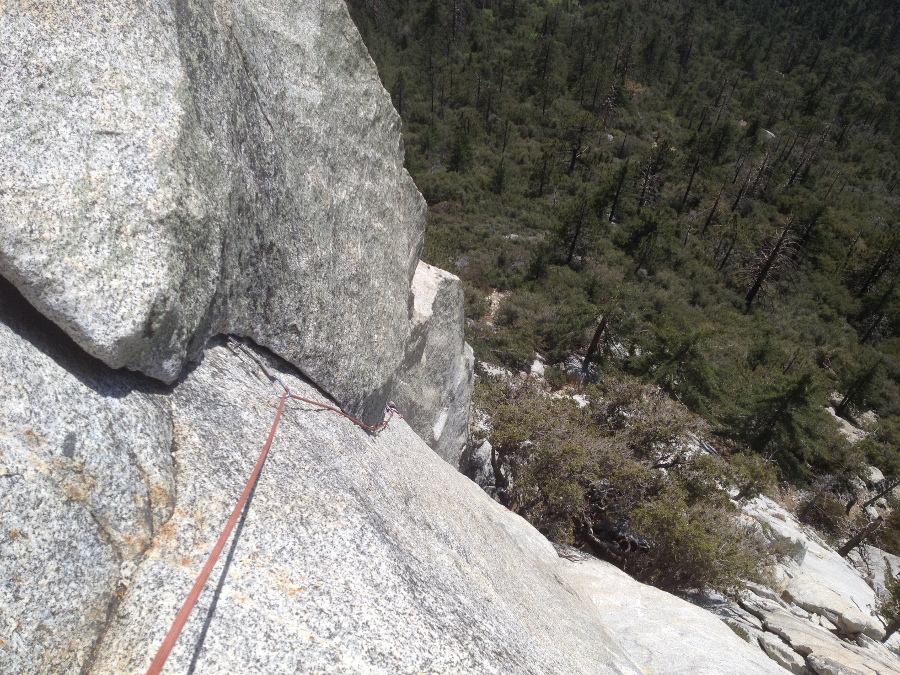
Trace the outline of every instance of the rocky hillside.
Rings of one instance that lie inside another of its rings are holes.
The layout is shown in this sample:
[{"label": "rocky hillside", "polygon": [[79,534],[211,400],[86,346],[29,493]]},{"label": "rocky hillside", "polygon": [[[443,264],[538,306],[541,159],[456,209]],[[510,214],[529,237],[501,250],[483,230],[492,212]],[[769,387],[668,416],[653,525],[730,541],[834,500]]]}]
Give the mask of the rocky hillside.
[{"label": "rocky hillside", "polygon": [[783,668],[709,612],[634,581],[605,563],[557,550],[530,525],[498,504],[455,468],[468,438],[473,358],[463,336],[462,291],[456,277],[419,262],[424,214],[422,199],[404,170],[398,119],[341,1],[213,2],[62,1],[0,5],[0,275],[0,673],[144,674],[233,508],[273,422],[281,390],[266,373],[273,373],[301,397],[337,405],[369,424],[381,421],[389,401],[406,414],[375,435],[335,412],[290,400],[249,503],[166,666],[165,673],[643,673],[778,674]]}]

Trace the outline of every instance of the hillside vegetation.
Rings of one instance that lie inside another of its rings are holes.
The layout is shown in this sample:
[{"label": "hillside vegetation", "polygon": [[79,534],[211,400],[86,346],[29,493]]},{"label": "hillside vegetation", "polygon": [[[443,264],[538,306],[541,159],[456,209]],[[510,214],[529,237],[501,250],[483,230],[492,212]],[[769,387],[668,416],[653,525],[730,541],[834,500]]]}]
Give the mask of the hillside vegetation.
[{"label": "hillside vegetation", "polygon": [[[841,495],[846,481],[864,462],[875,463],[890,477],[900,472],[900,22],[900,3],[827,0],[783,2],[689,1],[530,2],[525,0],[350,0],[351,12],[403,120],[407,167],[430,205],[424,260],[455,271],[465,281],[469,337],[479,359],[520,368],[540,352],[552,364],[586,348],[602,322],[599,348],[591,356],[602,380],[656,385],[703,420],[712,442],[725,457],[748,453],[779,469],[780,479]],[[867,439],[851,447],[839,433],[827,404],[852,421],[871,409],[878,414]],[[504,293],[491,322],[483,321],[493,289]]]}]

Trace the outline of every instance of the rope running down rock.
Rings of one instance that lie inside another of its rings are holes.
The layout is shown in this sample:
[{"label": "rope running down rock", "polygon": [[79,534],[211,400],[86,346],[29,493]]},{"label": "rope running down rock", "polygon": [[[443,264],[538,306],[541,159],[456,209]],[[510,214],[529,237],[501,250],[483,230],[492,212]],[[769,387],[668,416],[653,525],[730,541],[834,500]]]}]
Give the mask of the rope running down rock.
[{"label": "rope running down rock", "polygon": [[159,675],[205,586],[221,553],[225,546],[257,480],[264,464],[274,438],[287,399],[294,399],[338,413],[370,433],[376,434],[386,428],[393,416],[404,417],[395,409],[389,405],[386,410],[390,415],[381,424],[374,426],[367,425],[336,407],[293,394],[285,382],[277,375],[269,371],[261,360],[254,355],[241,343],[229,336],[229,341],[238,347],[257,364],[271,381],[277,381],[283,389],[274,421],[259,458],[247,482],[242,494],[209,557],[147,671],[147,675]]}]

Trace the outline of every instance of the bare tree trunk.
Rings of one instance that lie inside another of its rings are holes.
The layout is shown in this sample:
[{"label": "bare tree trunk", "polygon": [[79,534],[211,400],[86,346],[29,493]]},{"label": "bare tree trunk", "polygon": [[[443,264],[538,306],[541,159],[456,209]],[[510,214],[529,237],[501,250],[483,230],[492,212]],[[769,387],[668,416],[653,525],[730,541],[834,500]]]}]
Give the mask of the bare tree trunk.
[{"label": "bare tree trunk", "polygon": [[600,339],[607,326],[608,321],[606,316],[602,316],[595,331],[583,362],[583,372],[587,374],[590,360],[597,350]]},{"label": "bare tree trunk", "polygon": [[841,557],[845,557],[867,537],[874,532],[884,523],[884,516],[880,516],[860,530],[843,545],[837,551]]},{"label": "bare tree trunk", "polygon": [[828,479],[814,496],[808,501],[806,503],[798,515],[798,519],[802,522],[804,522],[808,516],[809,512],[817,501],[826,493],[837,479],[837,476],[833,476]]},{"label": "bare tree trunk", "polygon": [[710,212],[705,222],[702,230],[701,235],[705,234],[712,221],[714,217],[721,198],[724,191],[727,180],[722,185]]},{"label": "bare tree trunk", "polygon": [[624,164],[620,170],[619,180],[610,210],[609,218],[609,222],[613,222],[615,212],[627,174],[627,165]]},{"label": "bare tree trunk", "polygon": [[881,489],[871,498],[861,505],[862,510],[870,506],[900,485],[900,478],[895,478],[885,482]]},{"label": "bare tree trunk", "polygon": [[701,156],[700,152],[698,151],[696,159],[693,165],[691,173],[687,187],[678,209],[678,213],[681,213],[686,203],[700,162]]},{"label": "bare tree trunk", "polygon": [[752,303],[761,288],[773,266],[776,262],[788,235],[793,218],[781,234],[775,245],[772,249],[759,272],[755,281],[745,299],[746,305],[745,312],[749,312]]},{"label": "bare tree trunk", "polygon": [[736,199],[731,208],[731,213],[735,212],[739,205],[741,200],[749,186],[751,181],[752,175],[752,170],[748,175],[746,180],[743,185],[739,190]]}]

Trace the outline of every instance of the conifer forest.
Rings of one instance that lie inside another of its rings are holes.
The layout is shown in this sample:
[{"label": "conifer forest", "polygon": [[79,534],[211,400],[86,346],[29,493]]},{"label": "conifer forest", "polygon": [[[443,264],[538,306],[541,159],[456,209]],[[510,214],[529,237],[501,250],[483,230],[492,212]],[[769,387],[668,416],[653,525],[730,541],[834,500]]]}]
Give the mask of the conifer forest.
[{"label": "conifer forest", "polygon": [[[481,379],[478,403],[494,420],[492,441],[511,476],[511,505],[556,539],[579,543],[592,536],[582,525],[598,490],[615,493],[623,515],[648,538],[671,514],[652,512],[661,504],[680,503],[705,536],[718,536],[695,506],[710,503],[696,466],[659,475],[659,456],[646,451],[668,433],[701,434],[722,458],[731,481],[805,491],[807,499],[828,498],[804,514],[840,539],[859,525],[850,518],[848,481],[869,463],[878,466],[889,480],[900,477],[900,1],[825,0],[350,0],[350,10],[403,122],[406,166],[429,204],[423,260],[454,272],[464,281],[468,337],[478,361],[526,372],[538,353],[546,362],[544,391],[572,389],[560,364],[573,354],[588,359],[597,373],[585,391],[595,394],[586,413],[542,394]],[[881,546],[900,554],[900,528],[893,517],[877,536]],[[660,566],[634,564],[652,582],[678,589],[704,580],[660,582]],[[652,421],[623,435],[612,432],[617,415]],[[841,418],[864,430],[864,437],[853,443],[838,431]],[[625,486],[644,485],[629,498]]]}]

